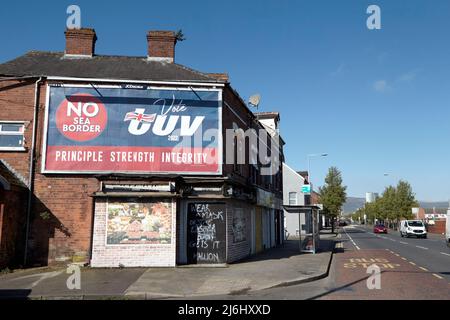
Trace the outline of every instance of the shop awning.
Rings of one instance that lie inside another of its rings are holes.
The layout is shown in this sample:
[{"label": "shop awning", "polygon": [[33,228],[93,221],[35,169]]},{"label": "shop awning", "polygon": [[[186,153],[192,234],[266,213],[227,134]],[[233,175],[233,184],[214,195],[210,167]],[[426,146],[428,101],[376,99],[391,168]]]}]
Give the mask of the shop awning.
[{"label": "shop awning", "polygon": [[283,208],[289,213],[294,213],[292,214],[299,213],[305,213],[310,212],[313,210],[321,210],[322,208],[316,205],[283,205]]}]

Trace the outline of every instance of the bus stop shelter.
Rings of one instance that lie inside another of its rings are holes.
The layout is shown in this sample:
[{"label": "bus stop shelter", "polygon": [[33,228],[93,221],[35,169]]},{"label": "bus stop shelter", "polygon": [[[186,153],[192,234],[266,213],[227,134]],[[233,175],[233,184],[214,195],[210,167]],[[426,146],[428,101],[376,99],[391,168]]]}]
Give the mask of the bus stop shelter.
[{"label": "bus stop shelter", "polygon": [[[290,214],[298,214],[299,224],[299,248],[300,252],[305,253],[311,253],[315,254],[319,246],[320,237],[319,234],[320,230],[319,225],[319,212],[322,208],[318,206],[314,205],[284,205],[283,208]],[[302,213],[305,217],[304,221],[302,221]],[[304,231],[304,235],[302,237],[302,231]]]}]

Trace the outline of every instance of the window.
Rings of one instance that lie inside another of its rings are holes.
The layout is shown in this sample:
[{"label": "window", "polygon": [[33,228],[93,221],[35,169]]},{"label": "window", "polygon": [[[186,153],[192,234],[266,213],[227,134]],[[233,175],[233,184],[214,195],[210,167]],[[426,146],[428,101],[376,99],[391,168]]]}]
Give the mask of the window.
[{"label": "window", "polygon": [[18,122],[8,122],[0,122],[0,150],[25,150],[24,145],[25,145],[24,140],[24,123]]},{"label": "window", "polygon": [[408,221],[407,224],[411,227],[423,227],[423,225],[421,221]]},{"label": "window", "polygon": [[289,192],[289,205],[297,205],[297,193],[295,192]]}]

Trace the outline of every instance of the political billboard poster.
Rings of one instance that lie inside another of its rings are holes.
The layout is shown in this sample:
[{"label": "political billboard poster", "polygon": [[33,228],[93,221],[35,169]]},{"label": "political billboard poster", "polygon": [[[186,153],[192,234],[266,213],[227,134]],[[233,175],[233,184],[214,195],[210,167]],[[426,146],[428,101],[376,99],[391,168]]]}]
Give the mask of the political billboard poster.
[{"label": "political billboard poster", "polygon": [[216,89],[172,88],[159,88],[143,85],[119,85],[115,86],[97,85],[48,85],[43,167],[43,173],[140,173],[211,174],[221,174],[222,141],[221,134],[221,91]]}]

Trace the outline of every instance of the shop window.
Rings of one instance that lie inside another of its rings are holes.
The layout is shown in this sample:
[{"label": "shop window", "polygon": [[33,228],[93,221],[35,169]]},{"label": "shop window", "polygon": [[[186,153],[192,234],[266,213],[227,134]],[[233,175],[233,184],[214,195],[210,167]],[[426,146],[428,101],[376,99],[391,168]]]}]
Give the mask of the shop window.
[{"label": "shop window", "polygon": [[24,122],[0,122],[0,150],[25,150],[24,135]]}]

